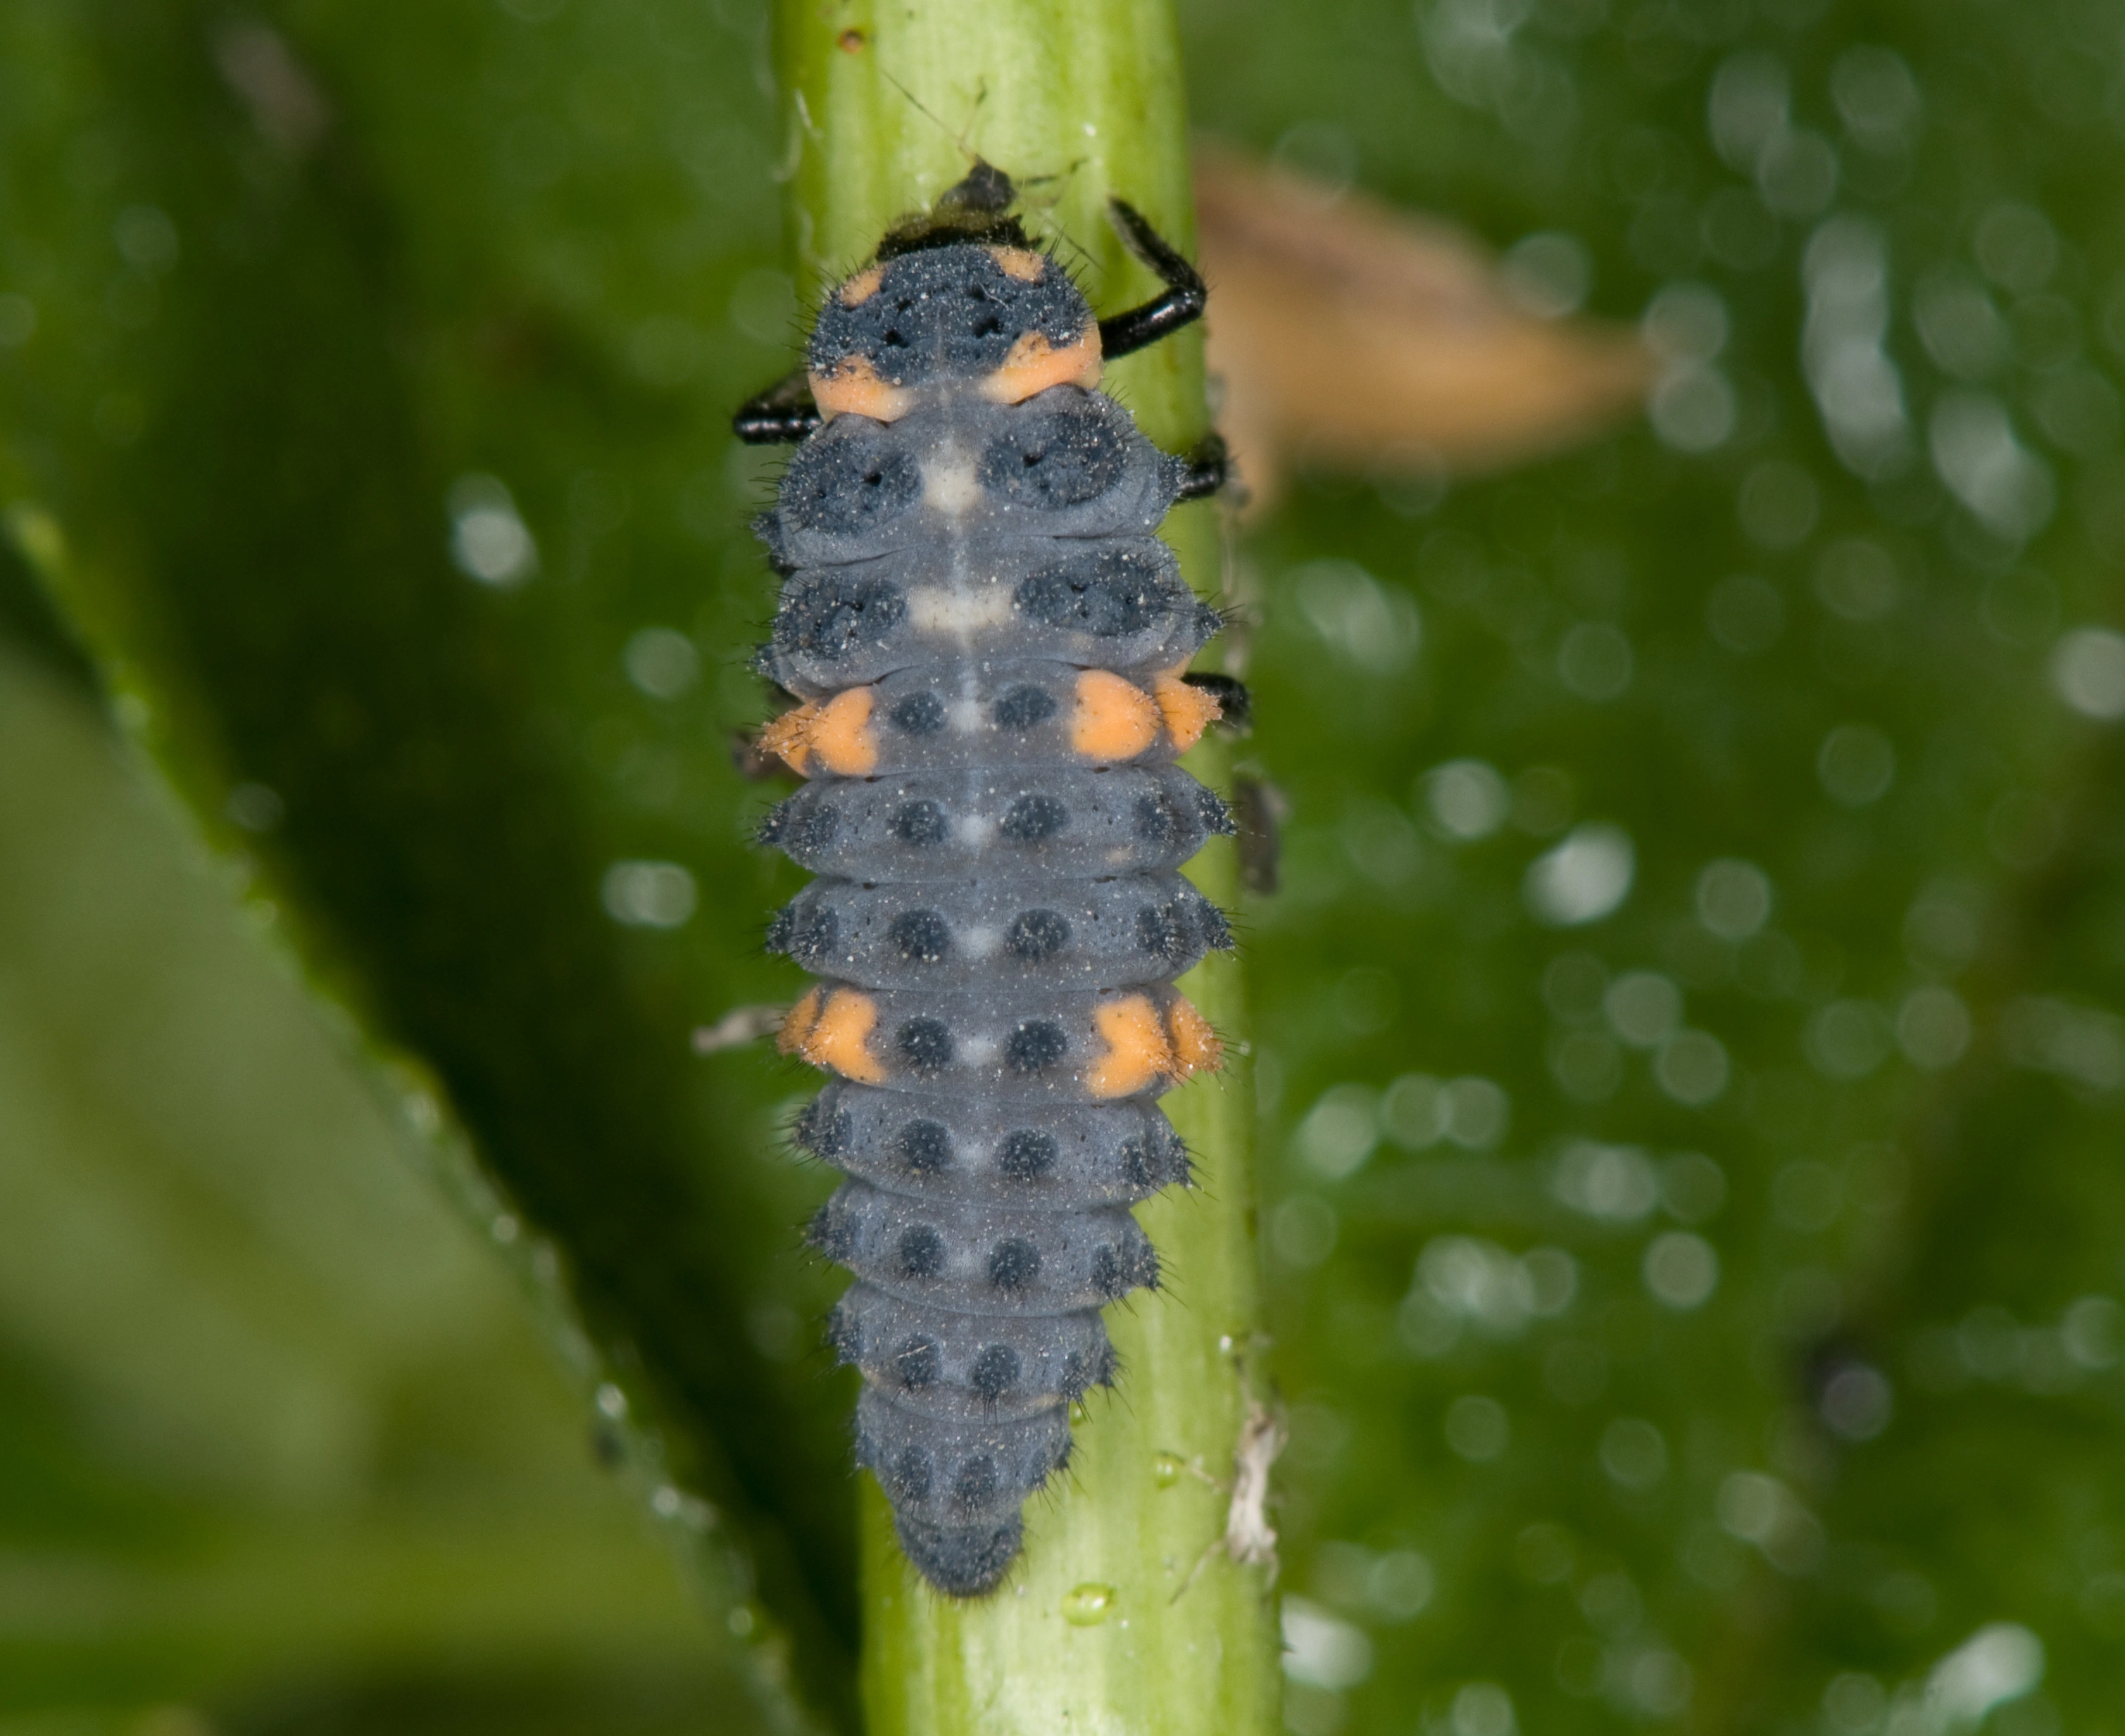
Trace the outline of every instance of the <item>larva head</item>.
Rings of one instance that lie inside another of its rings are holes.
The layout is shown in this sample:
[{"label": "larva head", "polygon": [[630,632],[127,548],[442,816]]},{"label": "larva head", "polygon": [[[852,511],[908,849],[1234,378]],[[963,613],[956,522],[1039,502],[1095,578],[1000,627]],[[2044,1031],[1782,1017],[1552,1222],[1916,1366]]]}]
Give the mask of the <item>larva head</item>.
[{"label": "larva head", "polygon": [[827,298],[809,340],[807,360],[813,395],[823,416],[855,413],[881,422],[898,420],[926,398],[968,392],[1001,403],[1015,403],[1058,384],[1097,385],[1101,360],[1098,324],[1081,293],[1053,261],[1030,245],[1016,219],[1007,214],[1014,190],[1001,172],[983,163],[923,215],[895,226],[873,263],[846,280]]}]

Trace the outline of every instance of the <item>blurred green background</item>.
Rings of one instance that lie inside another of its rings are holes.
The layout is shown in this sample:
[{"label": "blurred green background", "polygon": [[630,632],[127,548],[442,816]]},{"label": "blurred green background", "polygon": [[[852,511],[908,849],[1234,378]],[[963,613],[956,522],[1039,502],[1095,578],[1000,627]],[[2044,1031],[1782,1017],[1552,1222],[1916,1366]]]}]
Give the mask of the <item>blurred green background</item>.
[{"label": "blurred green background", "polygon": [[[1184,6],[1198,126],[1468,228],[1541,305],[1642,322],[1663,364],[1647,417],[1553,463],[1446,489],[1316,478],[1234,550],[1259,727],[1246,752],[1290,802],[1281,891],[1244,909],[1265,1121],[1263,1243],[1292,1445],[1280,1470],[1289,1724],[1302,1736],[1631,1731],[2118,1736],[2125,1722],[2125,540],[2124,27],[2103,4],[1477,0],[1294,7]],[[728,406],[785,366],[799,313],[781,253],[765,12],[740,0],[430,0],[422,5],[15,0],[0,20],[0,1732],[765,1729],[837,1716],[855,1632],[845,1386],[813,1346],[835,1282],[794,1234],[828,1179],[783,1156],[773,1129],[806,1081],[762,1052],[689,1056],[688,1029],[793,987],[757,936],[795,875],[745,842],[773,789],[741,780],[726,742],[765,703],[743,664],[772,593],[743,522],[772,471],[723,432]],[[94,679],[48,587],[98,651]]]}]

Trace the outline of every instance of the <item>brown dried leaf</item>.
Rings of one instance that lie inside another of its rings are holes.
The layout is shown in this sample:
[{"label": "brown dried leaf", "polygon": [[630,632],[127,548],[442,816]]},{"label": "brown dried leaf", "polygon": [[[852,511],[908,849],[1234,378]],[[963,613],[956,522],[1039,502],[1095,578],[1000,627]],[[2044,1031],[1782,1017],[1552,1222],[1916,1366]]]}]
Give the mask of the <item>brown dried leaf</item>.
[{"label": "brown dried leaf", "polygon": [[1219,422],[1257,509],[1276,498],[1291,468],[1354,471],[1378,476],[1491,470],[1570,445],[1639,406],[1650,383],[1654,360],[1633,331],[1593,321],[1537,318],[1510,299],[1491,256],[1458,230],[1213,148],[1199,152],[1195,168],[1199,261],[1212,291],[1208,322],[1209,368],[1223,383]]}]

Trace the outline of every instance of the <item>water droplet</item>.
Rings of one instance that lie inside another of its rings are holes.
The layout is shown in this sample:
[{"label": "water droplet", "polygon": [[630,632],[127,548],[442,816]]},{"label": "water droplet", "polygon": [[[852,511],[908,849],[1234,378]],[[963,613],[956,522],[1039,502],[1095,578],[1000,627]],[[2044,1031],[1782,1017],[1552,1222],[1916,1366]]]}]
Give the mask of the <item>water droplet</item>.
[{"label": "water droplet", "polygon": [[1152,1463],[1152,1475],[1155,1484],[1161,1489],[1172,1487],[1179,1481],[1185,1469],[1184,1462],[1178,1456],[1170,1452],[1160,1452],[1155,1456]]},{"label": "water droplet", "polygon": [[1089,1627],[1102,1624],[1118,1595],[1112,1586],[1090,1581],[1077,1586],[1062,1597],[1060,1608],[1065,1620],[1075,1626]]}]

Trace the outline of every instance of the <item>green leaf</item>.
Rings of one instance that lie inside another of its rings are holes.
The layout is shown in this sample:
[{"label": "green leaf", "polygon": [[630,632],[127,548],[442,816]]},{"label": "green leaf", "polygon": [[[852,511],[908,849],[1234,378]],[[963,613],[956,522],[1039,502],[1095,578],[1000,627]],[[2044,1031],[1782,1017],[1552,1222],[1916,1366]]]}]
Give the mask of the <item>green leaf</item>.
[{"label": "green leaf", "polygon": [[[804,1340],[824,1285],[792,1259],[793,1230],[817,1183],[788,1169],[773,1107],[799,1081],[765,1056],[694,1057],[690,1028],[785,989],[756,957],[779,873],[751,855],[724,733],[760,703],[735,660],[770,591],[741,524],[749,479],[725,482],[725,412],[774,346],[713,341],[723,301],[763,271],[742,201],[719,216],[686,167],[733,200],[716,161],[747,125],[742,22],[490,9],[395,24],[330,7],[243,23],[214,7],[114,5],[19,8],[9,19],[12,270],[39,309],[8,412],[7,492],[46,525],[45,568],[129,725],[247,882],[393,1095],[406,1128],[455,1156],[463,1192],[551,1290],[563,1350],[626,1397],[646,1480],[699,1492],[742,1554],[813,1704],[844,1712],[853,1646],[853,1504],[841,1432],[846,1390],[817,1376]],[[629,650],[653,628],[696,680],[629,679]],[[663,134],[646,129],[629,92],[680,64]],[[67,197],[31,164],[73,161]],[[535,541],[497,566],[495,530]]]},{"label": "green leaf", "polygon": [[[2071,703],[2055,673],[2071,631],[2125,623],[2118,433],[2118,133],[2071,80],[2081,14],[2070,5],[1491,8],[1356,3],[1317,13],[1190,7],[1185,32],[1202,125],[1463,223],[1501,250],[1559,231],[1582,249],[1596,315],[1713,316],[1672,359],[1649,424],[1513,478],[1458,482],[1440,504],[1322,478],[1258,541],[1257,751],[1293,804],[1284,891],[1254,911],[1273,1329],[1292,1409],[1286,1581],[1317,1642],[1290,1658],[1295,1729],[1435,1728],[1553,1732],[1929,1729],[1951,1715],[1928,1682],[1969,1678],[1980,1635],[2003,1701],[1986,1730],[2099,1730],[2115,1724],[2124,1380],[2107,1335],[2125,1283],[2124,1063],[2125,916],[2118,727]],[[1628,896],[1576,926],[1528,888],[1533,866],[1589,823],[1619,827],[1634,845]],[[1825,403],[1881,407],[1874,346],[1896,371],[1882,448],[1839,434]],[[1690,365],[1731,387],[1732,419],[1689,420]],[[1976,484],[1972,452],[1992,454],[1996,494]]]},{"label": "green leaf", "polygon": [[734,1588],[712,1574],[689,1597],[677,1555],[652,1536],[629,1480],[596,1459],[580,1397],[540,1341],[518,1287],[414,1165],[378,1105],[186,850],[75,692],[0,648],[0,1717],[11,1727],[141,1729],[144,1718],[258,1730],[313,1727],[321,1715],[379,1729],[505,1714],[511,1727],[562,1732],[649,1728],[657,1716],[755,1729],[790,1726],[735,1639],[702,1630],[700,1601],[726,1608]]}]

